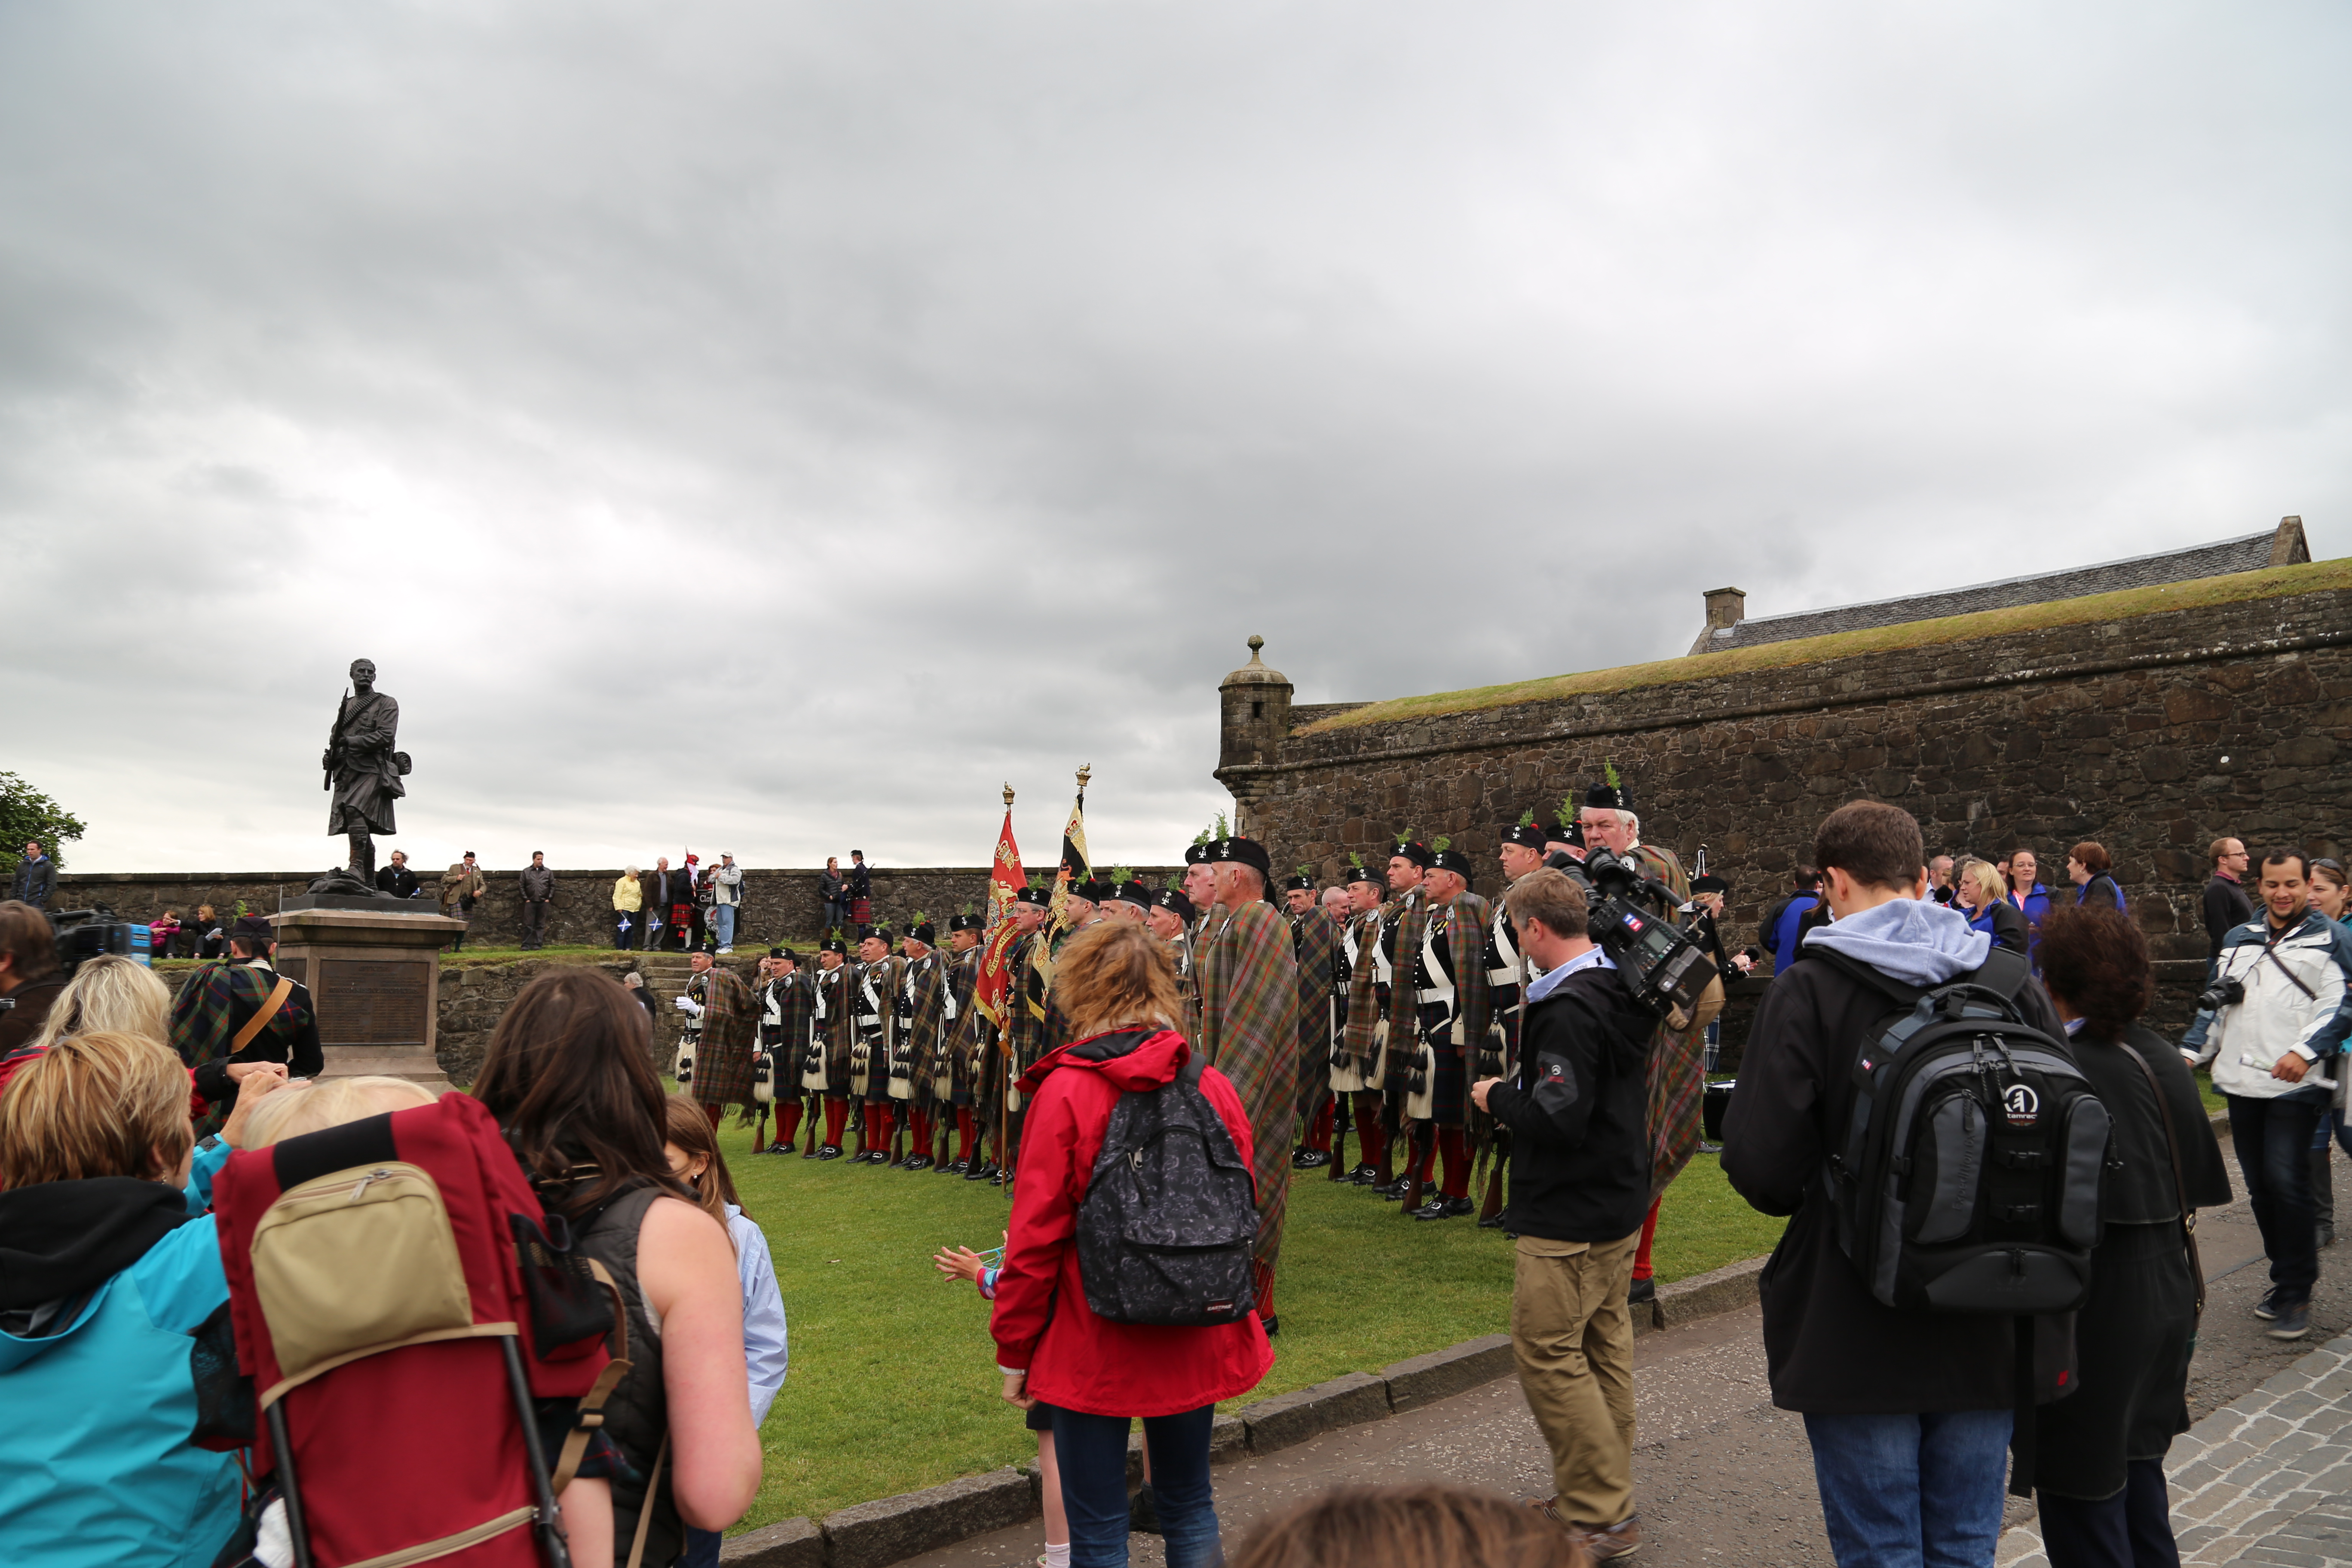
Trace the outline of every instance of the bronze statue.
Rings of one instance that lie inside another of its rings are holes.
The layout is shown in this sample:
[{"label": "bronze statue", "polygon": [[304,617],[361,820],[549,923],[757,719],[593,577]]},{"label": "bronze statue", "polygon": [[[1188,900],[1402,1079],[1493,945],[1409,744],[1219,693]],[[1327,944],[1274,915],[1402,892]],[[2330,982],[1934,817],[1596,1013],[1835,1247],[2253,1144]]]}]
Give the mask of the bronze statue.
[{"label": "bronze statue", "polygon": [[331,872],[310,889],[312,892],[359,890],[363,896],[373,896],[375,862],[373,835],[395,832],[394,802],[406,793],[400,779],[410,771],[410,757],[394,750],[399,707],[394,700],[374,689],[376,667],[364,658],[351,665],[352,690],[342,700],[322,759],[326,788],[334,793],[328,832],[348,836],[350,857],[347,871]]}]

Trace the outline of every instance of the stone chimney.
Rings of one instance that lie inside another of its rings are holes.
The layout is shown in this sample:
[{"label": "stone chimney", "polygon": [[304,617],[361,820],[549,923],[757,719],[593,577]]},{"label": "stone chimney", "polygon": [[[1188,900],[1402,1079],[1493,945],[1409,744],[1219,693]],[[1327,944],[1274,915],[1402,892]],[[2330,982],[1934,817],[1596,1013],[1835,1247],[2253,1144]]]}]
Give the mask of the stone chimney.
[{"label": "stone chimney", "polygon": [[2275,531],[2268,565],[2274,566],[2308,563],[2311,559],[2299,515],[2284,516]]},{"label": "stone chimney", "polygon": [[1265,638],[1253,634],[1249,638],[1250,662],[1229,674],[1220,685],[1221,746],[1216,778],[1233,793],[1236,805],[1235,831],[1247,834],[1255,828],[1255,805],[1267,786],[1261,777],[1229,778],[1228,769],[1273,763],[1291,727],[1289,714],[1294,688],[1284,675],[1264,664],[1260,656]]},{"label": "stone chimney", "polygon": [[1737,587],[1724,587],[1705,592],[1706,620],[1705,627],[1689,650],[1692,655],[1704,653],[1719,645],[1713,634],[1717,630],[1738,626],[1744,618],[1745,591]]}]

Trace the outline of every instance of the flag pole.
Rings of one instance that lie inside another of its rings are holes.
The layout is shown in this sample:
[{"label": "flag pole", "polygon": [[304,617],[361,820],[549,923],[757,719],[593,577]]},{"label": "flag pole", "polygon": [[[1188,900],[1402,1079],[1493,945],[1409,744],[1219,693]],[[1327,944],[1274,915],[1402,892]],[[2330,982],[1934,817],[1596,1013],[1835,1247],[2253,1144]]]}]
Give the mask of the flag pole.
[{"label": "flag pole", "polygon": [[[1000,1020],[998,1047],[1005,1064],[1005,1075],[1000,1096],[1000,1134],[996,1147],[1001,1178],[1009,1137],[1010,1119],[1010,1100],[1013,1091],[1013,1076],[1011,1072],[1008,1031]],[[1003,797],[1008,819],[1016,794],[1008,781],[1003,785]],[[999,1184],[1007,1200],[1008,1220],[1012,1199],[1010,1179],[1001,1179]],[[1009,908],[1000,908],[997,912],[1000,920],[1012,919]],[[1000,1001],[1001,1016],[1010,1015]]]}]

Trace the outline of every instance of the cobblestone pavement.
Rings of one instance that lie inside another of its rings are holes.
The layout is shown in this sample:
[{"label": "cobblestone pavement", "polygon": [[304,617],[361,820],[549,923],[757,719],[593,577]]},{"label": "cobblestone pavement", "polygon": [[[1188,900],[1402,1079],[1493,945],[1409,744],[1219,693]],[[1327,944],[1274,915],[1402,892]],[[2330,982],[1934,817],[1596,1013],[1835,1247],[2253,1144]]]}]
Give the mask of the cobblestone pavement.
[{"label": "cobblestone pavement", "polygon": [[[2352,1568],[2352,1335],[2306,1354],[2250,1393],[2216,1410],[2175,1441],[2167,1460],[2176,1531],[2184,1564],[2270,1564],[2284,1568]],[[1997,1561],[2004,1568],[2049,1568],[2036,1528],[2030,1521],[2005,1535]]]},{"label": "cobblestone pavement", "polygon": [[[2237,1531],[2195,1538],[2200,1545],[2231,1539],[2243,1556],[2188,1559],[2297,1568],[2352,1563],[2352,1373],[2343,1367],[2352,1339],[2327,1344],[2333,1371],[2315,1377],[2299,1369],[2326,1337],[2352,1331],[2352,1271],[2343,1268],[2344,1245],[2323,1251],[2313,1339],[2295,1345],[2269,1340],[2250,1310],[2267,1286],[2258,1236],[2244,1202],[2200,1215],[2200,1234],[2210,1295],[2188,1387],[2196,1434],[2178,1439],[2170,1459],[2178,1470],[2222,1450],[2216,1422],[2247,1444],[2247,1454],[2175,1501],[2204,1510],[2180,1521],[2183,1531],[2269,1516],[2272,1500],[2325,1474],[2330,1506],[2267,1523],[2281,1534],[2254,1555]],[[1637,1340],[1635,1483],[1648,1542],[1637,1560],[1650,1568],[1725,1568],[1746,1563],[1781,1568],[1832,1568],[1801,1418],[1769,1405],[1757,1310],[1753,1307]],[[1405,1415],[1327,1434],[1300,1446],[1218,1468],[1213,1485],[1229,1552],[1257,1521],[1332,1485],[1444,1478],[1519,1497],[1550,1492],[1548,1455],[1514,1378],[1505,1378]],[[1007,1568],[1034,1561],[1043,1537],[1034,1521],[912,1558],[905,1568]],[[2270,1413],[2294,1396],[2269,1392],[2292,1378],[2306,1394],[2315,1383],[2336,1392],[2312,1394],[2310,1411],[2331,1400],[2339,1434],[2330,1440],[2289,1438],[2286,1417]],[[2261,1463],[2225,1497],[2222,1489],[2265,1439],[2263,1462],[2307,1452],[2326,1460],[2288,1484],[2263,1481]],[[2045,1568],[2031,1529],[2012,1529],[2002,1541],[2002,1564]],[[1157,1536],[1129,1539],[1136,1568],[1163,1563]],[[2230,1412],[2256,1400],[2269,1400],[2262,1426]],[[2029,1517],[2030,1506],[2011,1499],[2011,1523]],[[2338,1163],[2336,1188],[2352,1192],[2352,1175]],[[2230,1513],[2242,1496],[2263,1506]]]}]

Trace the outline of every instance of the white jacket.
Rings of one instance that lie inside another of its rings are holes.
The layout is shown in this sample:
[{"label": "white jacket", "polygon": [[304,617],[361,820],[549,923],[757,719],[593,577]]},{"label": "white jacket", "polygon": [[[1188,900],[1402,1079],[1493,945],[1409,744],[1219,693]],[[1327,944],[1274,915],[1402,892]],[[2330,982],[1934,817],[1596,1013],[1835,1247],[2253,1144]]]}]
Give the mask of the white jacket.
[{"label": "white jacket", "polygon": [[[2315,915],[2273,943],[2263,917],[2230,931],[2218,963],[2215,984],[2234,979],[2244,986],[2244,1001],[2196,1019],[2181,1046],[2200,1065],[2210,1061],[2214,1087],[2225,1094],[2259,1099],[2277,1098],[2311,1085],[2315,1079],[2335,1077],[2347,998],[2346,973],[2336,960],[2335,931],[2324,916]],[[2273,1065],[2290,1050],[2316,1064],[2301,1085],[2273,1077]]]}]

